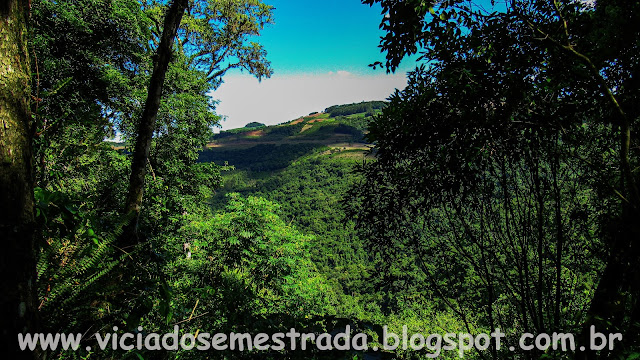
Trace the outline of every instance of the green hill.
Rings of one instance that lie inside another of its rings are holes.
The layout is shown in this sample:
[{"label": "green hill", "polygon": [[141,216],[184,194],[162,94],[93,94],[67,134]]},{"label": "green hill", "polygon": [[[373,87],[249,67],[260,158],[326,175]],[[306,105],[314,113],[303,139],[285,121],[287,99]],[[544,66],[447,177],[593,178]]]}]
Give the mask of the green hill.
[{"label": "green hill", "polygon": [[341,204],[351,185],[361,177],[353,171],[354,166],[367,158],[370,146],[365,139],[366,127],[372,116],[371,106],[349,105],[331,107],[331,110],[346,114],[333,116],[328,112],[316,113],[277,125],[251,129],[243,128],[226,131],[216,135],[200,156],[200,161],[234,165],[234,170],[223,173],[223,187],[217,190],[212,202],[213,209],[223,210],[228,200],[227,193],[239,193],[245,196],[259,196],[281,205],[279,216],[305,233],[314,235],[310,252],[311,259],[321,272],[344,299],[345,307],[342,312],[363,313],[362,306],[346,298],[347,293],[365,303],[371,302],[375,294],[374,263],[366,256],[362,242],[357,236],[352,222],[348,220]]},{"label": "green hill", "polygon": [[200,155],[200,162],[214,162],[220,164],[227,163],[234,166],[238,169],[256,171],[272,171],[285,168],[293,161],[302,156],[323,148],[335,151],[355,151],[361,153],[368,151],[369,145],[365,139],[367,124],[375,114],[379,113],[384,103],[379,101],[363,103],[332,106],[328,108],[331,112],[316,113],[276,125],[251,128],[246,127],[224,131],[215,135]]}]

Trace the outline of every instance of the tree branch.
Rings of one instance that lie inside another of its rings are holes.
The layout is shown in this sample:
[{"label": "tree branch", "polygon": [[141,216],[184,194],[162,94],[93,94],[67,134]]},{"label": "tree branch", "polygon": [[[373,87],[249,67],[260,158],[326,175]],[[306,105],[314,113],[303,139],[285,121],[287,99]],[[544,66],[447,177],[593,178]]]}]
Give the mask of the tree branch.
[{"label": "tree branch", "polygon": [[[630,162],[631,125],[626,113],[618,101],[615,95],[598,69],[588,56],[580,52],[571,44],[563,44],[538,27],[529,20],[522,17],[520,18],[534,31],[544,36],[543,40],[546,40],[573,56],[585,64],[599,84],[603,93],[619,116],[620,120],[620,145],[621,147],[619,156],[623,172],[623,176],[629,189],[632,200],[630,203],[637,211],[640,204],[640,192],[635,181],[631,167]],[[568,34],[568,28],[565,20],[565,30]]]}]

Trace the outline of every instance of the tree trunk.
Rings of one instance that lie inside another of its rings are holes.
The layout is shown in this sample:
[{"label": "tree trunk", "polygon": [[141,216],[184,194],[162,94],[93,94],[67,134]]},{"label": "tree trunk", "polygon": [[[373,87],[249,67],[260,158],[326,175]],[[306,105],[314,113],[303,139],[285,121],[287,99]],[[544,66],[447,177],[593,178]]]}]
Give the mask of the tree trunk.
[{"label": "tree trunk", "polygon": [[172,54],[173,44],[184,12],[188,4],[188,0],[174,0],[165,15],[164,26],[156,56],[153,72],[151,76],[147,97],[137,131],[137,138],[133,154],[128,194],[124,211],[133,218],[132,223],[126,230],[121,238],[120,245],[124,247],[135,245],[138,241],[137,227],[143,196],[147,163],[150,151],[151,144],[162,93],[165,77]]},{"label": "tree trunk", "polygon": [[6,359],[37,359],[39,354],[29,351],[21,351],[18,347],[18,334],[37,331],[37,311],[35,291],[35,266],[34,207],[32,169],[32,160],[29,101],[30,91],[30,73],[27,38],[28,0],[3,0],[0,6],[0,237],[3,247],[0,253],[0,280],[2,284],[0,295],[0,325],[2,329],[0,336],[0,348]]},{"label": "tree trunk", "polygon": [[[589,343],[590,326],[595,326],[595,331],[606,334],[619,332],[623,334],[623,344],[627,347],[638,340],[631,336],[636,330],[637,324],[624,325],[626,317],[630,315],[633,321],[633,309],[629,310],[626,303],[630,300],[637,298],[638,286],[634,282],[638,280],[638,255],[639,251],[637,241],[640,237],[637,222],[637,212],[625,204],[617,231],[613,236],[609,258],[589,307],[586,320],[582,327],[580,338],[587,347]],[[578,352],[576,358],[580,360],[590,360],[608,358],[609,352],[606,347],[599,353],[592,351]],[[614,351],[623,349],[622,344],[615,344]]]}]

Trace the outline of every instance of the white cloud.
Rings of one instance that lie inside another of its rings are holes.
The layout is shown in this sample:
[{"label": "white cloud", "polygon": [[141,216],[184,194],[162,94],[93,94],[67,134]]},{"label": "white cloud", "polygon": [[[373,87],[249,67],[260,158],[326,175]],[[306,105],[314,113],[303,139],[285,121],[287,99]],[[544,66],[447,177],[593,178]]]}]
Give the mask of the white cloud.
[{"label": "white cloud", "polygon": [[211,94],[213,98],[220,101],[216,110],[217,114],[227,116],[221,125],[224,130],[243,126],[250,122],[255,121],[271,125],[289,121],[314,111],[321,111],[330,106],[364,101],[379,100],[385,100],[396,88],[403,89],[406,85],[406,74],[357,75],[343,70],[322,74],[280,76],[276,75],[269,79],[265,79],[260,83],[254,78],[248,75],[236,74],[228,75],[221,87]]}]

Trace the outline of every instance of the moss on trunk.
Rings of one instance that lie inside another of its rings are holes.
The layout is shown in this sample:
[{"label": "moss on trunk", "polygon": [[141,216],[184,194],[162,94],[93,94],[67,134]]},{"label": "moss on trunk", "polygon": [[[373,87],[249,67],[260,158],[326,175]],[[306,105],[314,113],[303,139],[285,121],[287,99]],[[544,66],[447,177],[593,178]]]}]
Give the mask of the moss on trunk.
[{"label": "moss on trunk", "polygon": [[34,227],[34,210],[31,139],[31,117],[29,109],[30,83],[30,73],[27,38],[28,1],[24,0],[9,0],[3,2],[0,12],[0,237],[3,248],[0,252],[0,279],[2,286],[0,297],[1,348],[5,358],[18,359],[31,359],[38,358],[38,354],[30,351],[20,351],[18,347],[18,333],[37,331],[37,306],[35,302],[35,258]]}]

